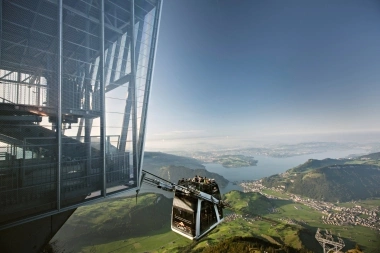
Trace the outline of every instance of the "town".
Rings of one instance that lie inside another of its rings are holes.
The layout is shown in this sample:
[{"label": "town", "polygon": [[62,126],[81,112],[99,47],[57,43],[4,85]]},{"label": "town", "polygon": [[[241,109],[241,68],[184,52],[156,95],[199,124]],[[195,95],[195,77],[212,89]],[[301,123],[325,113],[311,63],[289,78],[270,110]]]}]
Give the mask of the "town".
[{"label": "town", "polygon": [[[257,192],[271,199],[279,199],[290,200],[296,203],[300,203],[316,210],[323,214],[321,218],[323,223],[339,226],[352,225],[358,225],[371,228],[380,232],[380,219],[379,215],[380,211],[380,207],[378,206],[371,209],[367,209],[359,205],[355,205],[354,207],[341,207],[329,202],[319,201],[308,198],[304,198],[297,195],[284,192],[282,188],[267,188],[261,184],[261,180],[244,182],[240,183],[240,185],[243,189],[244,192]],[[281,193],[283,197],[275,196],[262,192],[266,189]],[[299,207],[294,206],[296,210]]]}]

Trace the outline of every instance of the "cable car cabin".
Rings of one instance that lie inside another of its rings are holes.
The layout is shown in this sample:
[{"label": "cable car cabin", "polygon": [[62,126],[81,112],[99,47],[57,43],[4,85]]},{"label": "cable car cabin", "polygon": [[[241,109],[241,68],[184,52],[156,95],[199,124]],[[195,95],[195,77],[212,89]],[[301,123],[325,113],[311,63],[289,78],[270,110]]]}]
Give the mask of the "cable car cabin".
[{"label": "cable car cabin", "polygon": [[[221,204],[221,196],[219,188],[217,184],[214,180],[200,180],[197,182],[194,180],[179,180],[178,185],[180,187],[176,187],[173,201],[172,218],[172,222],[171,227],[173,231],[182,235],[188,238],[197,240],[216,227],[219,223],[223,221],[223,213]],[[182,189],[191,189],[191,192],[185,191]]]},{"label": "cable car cabin", "polygon": [[[171,227],[173,231],[182,235],[188,238],[197,240],[205,235],[223,221],[223,213],[222,209],[227,205],[221,199],[221,194],[216,181],[196,176],[192,179],[186,180],[179,180],[178,184],[172,183],[149,172],[142,170],[140,185],[144,182],[148,184],[159,188],[166,191],[174,191],[174,192]],[[137,202],[137,196],[140,189],[136,189],[136,204]]]}]

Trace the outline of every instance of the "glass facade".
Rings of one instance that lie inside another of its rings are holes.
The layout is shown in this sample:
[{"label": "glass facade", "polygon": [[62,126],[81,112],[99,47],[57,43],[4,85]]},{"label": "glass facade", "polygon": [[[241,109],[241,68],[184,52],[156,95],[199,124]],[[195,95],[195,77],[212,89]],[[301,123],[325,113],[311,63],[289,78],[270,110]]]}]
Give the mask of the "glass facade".
[{"label": "glass facade", "polygon": [[143,157],[146,120],[162,0],[16,0],[0,0],[0,147],[0,229],[77,207],[81,203],[132,189],[138,186]]}]

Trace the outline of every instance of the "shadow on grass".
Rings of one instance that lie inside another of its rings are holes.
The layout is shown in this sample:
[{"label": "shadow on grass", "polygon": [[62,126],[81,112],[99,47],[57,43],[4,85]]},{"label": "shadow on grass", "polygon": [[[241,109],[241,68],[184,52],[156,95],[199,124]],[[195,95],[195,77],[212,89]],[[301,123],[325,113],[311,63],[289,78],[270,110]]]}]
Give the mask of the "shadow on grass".
[{"label": "shadow on grass", "polygon": [[[138,205],[129,205],[129,208],[125,208],[121,205],[114,209],[108,208],[113,200],[108,200],[98,204],[88,207],[90,211],[82,212],[81,215],[73,215],[72,220],[65,224],[60,232],[53,238],[52,243],[57,241],[61,248],[67,247],[68,248],[78,248],[110,243],[115,241],[135,239],[137,242],[154,235],[162,235],[170,231],[171,214],[172,200],[157,194],[140,194]],[[99,213],[99,217],[95,219],[92,217],[93,212]],[[132,202],[133,200],[127,198],[126,201]],[[120,201],[120,199],[115,199],[115,201]],[[98,221],[102,221],[101,225]]]}]

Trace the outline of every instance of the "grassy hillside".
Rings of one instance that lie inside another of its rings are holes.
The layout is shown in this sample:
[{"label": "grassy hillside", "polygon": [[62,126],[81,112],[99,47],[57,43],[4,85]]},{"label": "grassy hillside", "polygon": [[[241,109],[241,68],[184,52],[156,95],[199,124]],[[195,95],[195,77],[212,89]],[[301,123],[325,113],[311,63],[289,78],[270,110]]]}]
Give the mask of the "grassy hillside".
[{"label": "grassy hillside", "polygon": [[224,197],[228,203],[232,206],[235,211],[239,211],[247,213],[253,213],[256,215],[262,215],[268,213],[268,210],[273,207],[273,205],[272,200],[269,199],[259,193],[245,193],[238,191],[232,191],[224,195]]},{"label": "grassy hillside", "polygon": [[159,169],[164,166],[171,166],[169,165],[178,166],[182,166],[186,167],[190,169],[202,169],[206,168],[201,164],[201,162],[197,160],[192,158],[174,155],[165,153],[157,152],[145,152],[144,154],[143,169],[144,169],[153,173],[158,173]]},{"label": "grassy hillside", "polygon": [[170,232],[170,223],[172,200],[164,197],[158,194],[139,194],[137,205],[134,197],[126,198],[117,198],[111,199],[87,206],[80,207],[70,218],[52,240],[55,241],[57,252],[78,252],[109,252],[113,250],[117,252],[141,252],[141,250],[153,250],[173,241],[180,245],[187,242],[186,238]]},{"label": "grassy hillside", "polygon": [[286,253],[299,252],[311,253],[313,252],[305,249],[295,249],[291,247],[287,246],[280,245],[273,243],[267,241],[267,240],[256,237],[231,236],[231,237],[223,239],[217,242],[210,244],[206,247],[196,248],[196,243],[191,244],[183,247],[178,248],[178,252],[185,253],[217,253],[226,252],[231,253],[258,252],[256,253],[267,252]]},{"label": "grassy hillside", "polygon": [[179,179],[186,178],[191,178],[196,175],[205,176],[208,178],[214,178],[220,186],[220,187],[224,187],[228,184],[228,180],[218,174],[207,171],[200,161],[192,158],[185,157],[169,154],[158,152],[145,152],[143,165],[143,169],[148,171],[163,178],[172,182],[177,183]]},{"label": "grassy hillside", "polygon": [[293,173],[305,172],[306,171],[323,167],[333,165],[337,165],[344,164],[348,161],[350,160],[346,159],[337,159],[325,158],[327,159],[320,160],[314,159],[310,159],[306,162],[289,170],[288,171],[288,172]]},{"label": "grassy hillside", "polygon": [[[226,200],[230,203],[233,209],[225,209],[225,221],[207,235],[196,242],[187,239],[170,230],[170,217],[172,201],[158,194],[141,194],[136,205],[134,197],[110,199],[99,203],[79,208],[52,240],[56,253],[99,252],[129,252],[133,253],[142,252],[160,252],[164,253],[177,252],[223,252],[222,249],[238,249],[242,252],[255,252],[262,246],[266,249],[283,249],[275,252],[302,252],[305,248],[317,252],[321,252],[321,248],[314,238],[317,227],[325,228],[333,231],[334,234],[340,233],[347,246],[345,250],[353,248],[357,242],[366,252],[372,253],[376,251],[380,237],[367,227],[339,227],[321,223],[321,213],[299,203],[296,204],[290,201],[269,199],[258,193],[245,193],[233,191],[225,195]],[[369,204],[376,204],[376,202],[365,202]],[[252,251],[245,251],[249,247]],[[297,210],[293,207],[297,204]],[[290,225],[289,221],[294,221]]]},{"label": "grassy hillside", "polygon": [[[269,199],[258,193],[242,193],[233,191],[225,195],[226,199],[233,207],[234,212],[241,215],[234,220],[224,223],[208,236],[209,245],[211,243],[210,238],[229,238],[227,234],[232,234],[245,237],[254,236],[259,237],[267,241],[281,245],[285,245],[300,250],[304,248],[317,252],[322,252],[322,248],[315,239],[315,234],[318,227],[322,229],[327,229],[332,231],[334,235],[340,234],[346,245],[344,251],[355,248],[355,244],[359,244],[365,252],[376,253],[380,245],[380,235],[369,228],[360,226],[337,226],[321,223],[322,213],[302,204],[286,200],[274,199]],[[365,206],[367,204],[373,207],[377,205],[379,200],[368,200],[357,204]],[[255,208],[247,208],[253,206]]]},{"label": "grassy hillside", "polygon": [[380,152],[376,152],[378,153],[374,153],[366,155],[360,156],[359,159],[364,159],[362,158],[366,159],[375,160],[380,160]]},{"label": "grassy hillside", "polygon": [[275,175],[262,179],[263,185],[267,187],[282,187],[285,191],[309,197],[314,199],[332,202],[340,201],[341,202],[376,197],[380,197],[380,169],[378,160],[364,159],[360,158],[355,160],[341,159],[330,159],[318,160],[310,159],[305,163],[287,171],[288,172],[280,175]]}]

